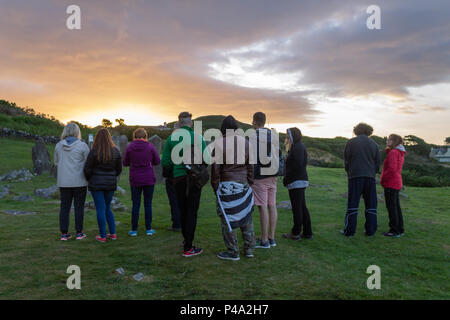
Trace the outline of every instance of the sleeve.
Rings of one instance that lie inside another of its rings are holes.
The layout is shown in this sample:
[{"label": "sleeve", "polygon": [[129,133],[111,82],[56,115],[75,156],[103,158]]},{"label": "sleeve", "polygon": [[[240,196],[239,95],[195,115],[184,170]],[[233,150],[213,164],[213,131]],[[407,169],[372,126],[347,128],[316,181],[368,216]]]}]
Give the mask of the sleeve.
[{"label": "sleeve", "polygon": [[54,151],[54,166],[58,166],[59,158],[59,144],[57,144]]},{"label": "sleeve", "polygon": [[215,163],[213,163],[211,167],[211,185],[215,193],[217,190],[219,185],[220,179],[220,165]]},{"label": "sleeve", "polygon": [[349,140],[346,144],[344,151],[344,157],[345,171],[348,172],[349,170],[349,165],[351,157],[351,150]]},{"label": "sleeve", "polygon": [[123,166],[128,167],[126,166],[130,166],[129,152],[129,148],[127,146],[125,153],[124,152],[123,163],[122,161]]},{"label": "sleeve", "polygon": [[375,161],[376,166],[375,164],[376,173],[378,173],[380,169],[381,160],[380,159],[380,152],[377,144],[376,146],[376,150]]},{"label": "sleeve", "polygon": [[380,180],[380,184],[383,185],[384,181],[386,178],[387,177],[392,176],[393,172],[393,161],[394,163],[393,151],[392,151],[388,153],[384,161],[382,169],[382,174]]},{"label": "sleeve", "polygon": [[161,163],[163,167],[173,167],[173,163],[171,160],[171,153],[172,149],[171,144],[171,136],[169,136],[169,137],[166,141],[163,151]]},{"label": "sleeve", "polygon": [[117,148],[116,150],[117,154],[117,158],[115,160],[115,164],[116,176],[119,176],[121,174],[122,170],[122,159],[120,151]]},{"label": "sleeve", "polygon": [[91,150],[88,155],[85,163],[84,170],[84,174],[87,180],[88,180],[91,178],[95,160],[94,154],[95,153]]}]

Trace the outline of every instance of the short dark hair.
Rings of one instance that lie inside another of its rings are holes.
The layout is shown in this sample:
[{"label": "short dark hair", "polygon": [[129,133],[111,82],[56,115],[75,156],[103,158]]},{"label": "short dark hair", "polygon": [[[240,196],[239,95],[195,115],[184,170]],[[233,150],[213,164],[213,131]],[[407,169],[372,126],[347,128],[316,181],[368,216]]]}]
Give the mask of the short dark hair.
[{"label": "short dark hair", "polygon": [[373,127],[365,123],[358,123],[353,129],[353,131],[356,136],[363,135],[371,136],[373,132]]},{"label": "short dark hair", "polygon": [[256,112],[253,116],[253,121],[256,125],[260,126],[264,126],[266,122],[266,115],[262,112]]},{"label": "short dark hair", "polygon": [[238,128],[237,121],[231,114],[223,119],[221,126],[221,132],[224,136],[226,134],[226,130],[229,129],[237,130]]}]

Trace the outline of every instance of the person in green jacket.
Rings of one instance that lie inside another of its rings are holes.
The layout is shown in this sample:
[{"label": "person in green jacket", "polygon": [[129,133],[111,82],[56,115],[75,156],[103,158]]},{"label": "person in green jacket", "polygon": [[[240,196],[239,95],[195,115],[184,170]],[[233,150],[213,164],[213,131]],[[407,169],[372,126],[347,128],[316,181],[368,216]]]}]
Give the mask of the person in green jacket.
[{"label": "person in green jacket", "polygon": [[[166,177],[172,177],[176,196],[181,215],[181,227],[184,240],[183,244],[184,246],[183,256],[188,257],[198,255],[202,253],[203,249],[194,247],[193,243],[197,221],[197,216],[201,194],[201,188],[195,185],[188,184],[186,164],[197,163],[203,163],[207,161],[208,154],[206,151],[206,144],[202,136],[194,132],[192,128],[192,115],[187,112],[181,112],[178,117],[180,128],[170,135],[165,144],[162,157],[163,172]],[[194,162],[189,161],[189,154],[184,155],[183,150],[195,150],[196,156],[193,156],[194,152],[190,152]]]}]

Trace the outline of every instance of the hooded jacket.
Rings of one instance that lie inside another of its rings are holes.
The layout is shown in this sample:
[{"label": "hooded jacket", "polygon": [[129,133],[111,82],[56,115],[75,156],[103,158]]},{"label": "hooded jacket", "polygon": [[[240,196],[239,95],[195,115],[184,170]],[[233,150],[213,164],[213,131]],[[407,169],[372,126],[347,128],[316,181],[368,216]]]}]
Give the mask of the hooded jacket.
[{"label": "hooded jacket", "polygon": [[102,162],[97,159],[97,152],[95,148],[91,150],[89,154],[85,164],[84,171],[85,176],[88,181],[88,187],[89,191],[115,191],[117,188],[117,177],[121,174],[122,170],[122,160],[120,152],[117,147],[113,147],[112,152],[112,159],[107,162]]},{"label": "hooded jacket", "polygon": [[[217,191],[220,182],[229,181],[252,185],[253,183],[253,164],[250,164],[250,148],[249,141],[243,137],[235,134],[225,136],[214,141],[214,158],[216,159],[221,158],[221,163],[213,162],[211,169],[211,184],[214,191]],[[238,154],[238,150],[242,150],[243,147],[245,151],[243,154]],[[234,156],[232,160],[230,155]]]},{"label": "hooded jacket", "polygon": [[84,176],[83,169],[89,153],[89,147],[83,142],[77,139],[64,139],[56,144],[54,154],[54,164],[57,168],[57,187],[84,187],[88,185],[88,183]]},{"label": "hooded jacket", "polygon": [[397,190],[401,190],[403,186],[401,173],[404,162],[404,158],[406,154],[406,151],[403,145],[400,145],[393,149],[386,148],[387,155],[384,161],[381,175],[380,184],[385,188],[389,188]]},{"label": "hooded jacket", "polygon": [[154,185],[156,182],[153,166],[160,164],[160,157],[152,143],[141,140],[135,140],[128,144],[123,159],[123,166],[130,166],[129,178],[130,186],[134,187]]},{"label": "hooded jacket", "polygon": [[283,181],[284,187],[296,181],[308,181],[308,177],[306,168],[307,164],[307,153],[306,149],[304,145],[301,141],[301,135],[298,130],[293,130],[293,128],[288,129],[289,137],[292,142],[292,146],[290,150],[286,159],[284,176]]}]

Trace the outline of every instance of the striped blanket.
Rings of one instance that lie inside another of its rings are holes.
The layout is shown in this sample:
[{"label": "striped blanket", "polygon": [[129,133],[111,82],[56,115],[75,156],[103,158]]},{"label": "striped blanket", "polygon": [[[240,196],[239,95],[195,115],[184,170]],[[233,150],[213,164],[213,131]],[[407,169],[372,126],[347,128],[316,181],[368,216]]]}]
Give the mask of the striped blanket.
[{"label": "striped blanket", "polygon": [[250,186],[230,181],[225,182],[220,182],[219,187],[216,193],[217,197],[218,203],[224,216],[230,231],[241,226],[246,224],[252,213],[254,203],[253,192]]}]

